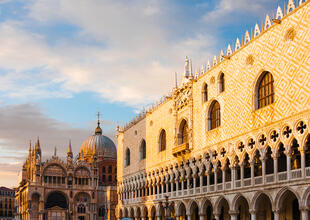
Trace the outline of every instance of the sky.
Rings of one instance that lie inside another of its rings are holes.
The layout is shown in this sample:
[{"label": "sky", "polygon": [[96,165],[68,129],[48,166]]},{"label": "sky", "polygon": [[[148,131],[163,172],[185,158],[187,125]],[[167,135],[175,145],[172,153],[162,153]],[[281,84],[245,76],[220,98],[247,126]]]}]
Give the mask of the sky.
[{"label": "sky", "polygon": [[103,133],[115,141],[115,127],[129,121],[145,107],[153,103],[172,89],[175,83],[174,73],[177,72],[179,82],[182,77],[185,55],[192,59],[194,70],[199,68],[215,55],[224,49],[256,24],[264,21],[266,14],[272,15],[278,5],[283,6],[288,0],[122,0],[0,0],[0,186],[17,187],[17,176],[27,156],[29,141],[34,142],[39,136],[44,159],[51,156],[56,145],[59,157],[65,157],[70,138],[72,142],[74,155],[78,154],[80,146],[87,137],[93,134],[96,124],[96,113],[100,111]]}]

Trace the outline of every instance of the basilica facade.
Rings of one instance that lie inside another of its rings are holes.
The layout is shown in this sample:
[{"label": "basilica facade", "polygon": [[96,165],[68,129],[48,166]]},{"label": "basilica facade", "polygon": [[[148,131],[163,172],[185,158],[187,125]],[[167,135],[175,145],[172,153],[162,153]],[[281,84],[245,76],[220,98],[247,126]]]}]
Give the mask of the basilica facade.
[{"label": "basilica facade", "polygon": [[72,151],[71,143],[69,143],[66,160],[64,161],[57,156],[56,148],[53,156],[46,161],[42,161],[42,154],[39,140],[38,139],[33,149],[30,143],[28,157],[22,168],[20,181],[16,192],[17,214],[17,219],[28,220],[89,220],[102,219],[111,220],[115,219],[115,207],[117,203],[116,184],[116,148],[112,140],[102,134],[99,121],[95,130],[95,134],[86,139],[81,146],[79,154],[74,159]]},{"label": "basilica facade", "polygon": [[256,24],[253,31],[246,31],[242,38],[237,40],[218,56],[204,66],[201,71],[193,73],[190,59],[186,58],[182,83],[169,94],[125,126],[118,128],[117,143],[117,179],[118,204],[116,214],[118,218],[128,217],[138,220],[160,220],[171,217],[181,220],[240,220],[308,220],[310,201],[310,20],[310,1],[290,0],[284,7],[278,7],[273,16],[267,15],[262,25]]}]

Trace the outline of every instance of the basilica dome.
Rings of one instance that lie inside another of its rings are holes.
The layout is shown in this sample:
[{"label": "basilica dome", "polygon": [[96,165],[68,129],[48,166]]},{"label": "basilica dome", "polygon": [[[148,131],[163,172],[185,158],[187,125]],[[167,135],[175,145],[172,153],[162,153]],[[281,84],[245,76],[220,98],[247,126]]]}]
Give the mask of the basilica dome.
[{"label": "basilica dome", "polygon": [[106,136],[102,135],[102,130],[100,127],[100,123],[98,120],[98,125],[96,129],[95,130],[95,134],[87,138],[82,144],[80,150],[80,154],[86,157],[95,155],[100,156],[104,156],[102,157],[107,158],[116,159],[116,147],[112,140]]}]

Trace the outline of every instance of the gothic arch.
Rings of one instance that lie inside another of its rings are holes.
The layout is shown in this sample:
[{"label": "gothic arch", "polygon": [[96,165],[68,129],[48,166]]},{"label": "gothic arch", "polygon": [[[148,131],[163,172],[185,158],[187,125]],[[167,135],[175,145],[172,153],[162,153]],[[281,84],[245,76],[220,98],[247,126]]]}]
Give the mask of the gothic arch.
[{"label": "gothic arch", "polygon": [[200,209],[201,213],[206,213],[207,207],[210,206],[211,206],[212,209],[213,207],[213,205],[210,199],[208,198],[204,198],[201,203],[201,208]]},{"label": "gothic arch", "polygon": [[176,216],[181,216],[182,215],[181,211],[183,208],[186,212],[186,207],[184,203],[181,201],[179,201],[176,206],[175,210]]},{"label": "gothic arch", "polygon": [[196,207],[198,207],[199,212],[200,210],[198,204],[198,202],[194,200],[190,200],[188,203],[186,213],[188,214],[186,215],[192,214],[194,210],[192,210]]},{"label": "gothic arch", "polygon": [[44,205],[45,209],[52,207],[56,205],[62,208],[68,209],[68,202],[69,200],[67,196],[64,192],[56,190],[55,191],[51,191],[46,195]]},{"label": "gothic arch", "polygon": [[231,210],[236,211],[237,211],[238,207],[237,206],[240,201],[244,199],[247,203],[249,207],[250,206],[250,202],[249,199],[242,195],[243,194],[238,193],[233,199],[232,201]]},{"label": "gothic arch", "polygon": [[276,196],[275,199],[275,208],[276,210],[280,210],[281,208],[281,204],[283,201],[283,200],[288,193],[292,193],[297,199],[299,201],[299,205],[301,204],[301,200],[299,194],[289,187],[287,186],[284,187],[280,190],[279,191]]},{"label": "gothic arch", "polygon": [[309,207],[310,205],[310,187],[308,187],[303,194],[302,199],[300,203],[300,206],[307,207]]},{"label": "gothic arch", "polygon": [[256,192],[252,199],[251,203],[249,204],[250,210],[256,210],[257,201],[260,200],[258,199],[262,197],[260,196],[267,196],[265,197],[269,198],[270,201],[272,205],[272,207],[273,211],[275,207],[274,206],[273,198],[272,197],[269,193],[260,191],[259,191],[257,192]]},{"label": "gothic arch", "polygon": [[221,212],[220,208],[227,203],[228,207],[228,211],[230,209],[230,205],[228,201],[224,196],[220,196],[215,203],[214,207],[214,211],[215,213],[219,213]]}]

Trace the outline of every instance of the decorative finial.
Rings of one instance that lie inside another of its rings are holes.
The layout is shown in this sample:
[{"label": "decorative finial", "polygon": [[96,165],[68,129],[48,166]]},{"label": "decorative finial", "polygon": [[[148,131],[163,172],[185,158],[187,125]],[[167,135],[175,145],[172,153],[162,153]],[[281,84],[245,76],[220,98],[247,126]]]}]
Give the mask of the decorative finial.
[{"label": "decorative finial", "polygon": [[54,157],[58,156],[57,155],[57,149],[55,145],[54,152]]},{"label": "decorative finial", "polygon": [[101,135],[102,133],[102,129],[100,127],[100,112],[98,112],[97,115],[98,118],[97,127],[95,130],[95,134],[97,135]]},{"label": "decorative finial", "polygon": [[178,86],[177,81],[177,72],[175,72],[175,88],[179,87]]}]

